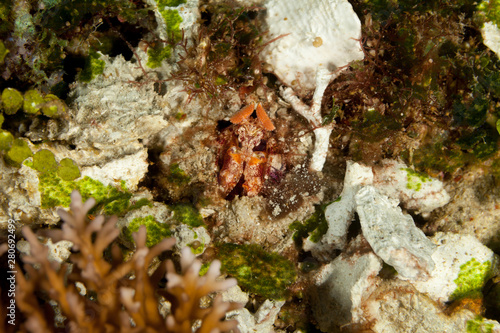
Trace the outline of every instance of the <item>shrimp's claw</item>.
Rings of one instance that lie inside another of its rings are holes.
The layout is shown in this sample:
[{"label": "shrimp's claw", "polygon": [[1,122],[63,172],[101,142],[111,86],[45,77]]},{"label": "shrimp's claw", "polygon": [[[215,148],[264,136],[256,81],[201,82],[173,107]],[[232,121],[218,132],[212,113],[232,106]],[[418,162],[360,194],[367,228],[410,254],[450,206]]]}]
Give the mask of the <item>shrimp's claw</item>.
[{"label": "shrimp's claw", "polygon": [[265,129],[269,131],[273,131],[275,128],[275,127],[271,120],[268,116],[261,104],[262,103],[259,103],[256,110],[257,116],[262,125]]}]

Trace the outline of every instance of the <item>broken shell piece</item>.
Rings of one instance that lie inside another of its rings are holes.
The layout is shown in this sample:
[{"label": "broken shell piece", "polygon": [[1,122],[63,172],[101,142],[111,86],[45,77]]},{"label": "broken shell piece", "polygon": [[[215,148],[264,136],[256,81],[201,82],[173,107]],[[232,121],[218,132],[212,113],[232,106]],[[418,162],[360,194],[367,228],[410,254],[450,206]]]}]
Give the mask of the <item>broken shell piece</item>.
[{"label": "broken shell piece", "polygon": [[411,216],[403,213],[400,207],[392,205],[387,197],[381,194],[372,186],[365,186],[356,194],[355,198],[363,235],[370,244],[375,253],[385,262],[394,267],[402,278],[427,280],[435,265],[431,256],[436,246],[430,241],[420,229],[416,227]]},{"label": "broken shell piece", "polygon": [[312,2],[308,0],[293,1],[285,0],[271,0],[266,4],[267,10],[266,20],[269,30],[268,41],[280,37],[269,44],[263,53],[263,60],[270,64],[275,74],[287,85],[292,86],[299,95],[316,88],[315,76],[318,67],[322,67],[332,72],[354,60],[362,60],[364,56],[358,41],[361,35],[361,23],[348,0],[319,0]]}]

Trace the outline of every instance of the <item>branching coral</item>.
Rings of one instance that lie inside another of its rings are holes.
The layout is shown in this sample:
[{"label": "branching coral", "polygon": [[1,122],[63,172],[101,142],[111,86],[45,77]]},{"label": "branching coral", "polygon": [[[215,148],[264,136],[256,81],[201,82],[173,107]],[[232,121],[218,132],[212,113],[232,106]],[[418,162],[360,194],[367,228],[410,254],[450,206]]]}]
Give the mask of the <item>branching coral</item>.
[{"label": "branching coral", "polygon": [[[64,221],[61,230],[48,232],[55,241],[63,239],[73,242],[73,255],[69,258],[73,265],[52,263],[47,258],[48,252],[28,226],[23,228],[23,234],[30,244],[30,255],[23,257],[25,274],[19,274],[16,299],[18,306],[26,319],[21,329],[33,332],[49,332],[55,330],[55,325],[64,325],[70,332],[192,332],[193,324],[197,325],[196,332],[221,332],[236,328],[236,321],[223,321],[226,312],[239,307],[236,303],[222,302],[220,298],[215,298],[211,307],[200,307],[200,299],[214,292],[224,290],[236,284],[234,279],[216,280],[220,274],[220,262],[214,260],[205,276],[198,276],[201,264],[190,252],[189,248],[183,249],[180,264],[182,271],[178,274],[171,259],[164,265],[160,265],[150,274],[150,265],[155,257],[167,250],[171,249],[175,242],[173,238],[165,239],[151,248],[146,247],[146,228],[142,227],[133,235],[136,242],[136,251],[129,261],[124,263],[120,249],[114,241],[120,232],[115,226],[116,218],[106,219],[101,215],[87,223],[87,213],[95,205],[95,199],[90,199],[83,203],[79,193],[75,190],[72,194],[71,212],[59,210],[59,214]],[[48,315],[41,299],[55,303],[64,317],[63,322],[54,324],[54,315]],[[165,320],[159,310],[159,295],[171,302],[171,311]],[[166,272],[167,286],[160,290],[159,285]],[[104,254],[110,248],[110,261],[105,259]],[[76,286],[84,284],[86,291],[78,291]]]}]

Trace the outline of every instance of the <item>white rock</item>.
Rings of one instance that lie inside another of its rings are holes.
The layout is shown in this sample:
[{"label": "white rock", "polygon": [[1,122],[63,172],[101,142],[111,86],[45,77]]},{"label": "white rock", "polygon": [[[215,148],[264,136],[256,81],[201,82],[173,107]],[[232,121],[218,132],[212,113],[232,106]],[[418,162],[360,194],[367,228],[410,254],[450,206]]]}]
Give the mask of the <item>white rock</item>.
[{"label": "white rock", "polygon": [[193,245],[191,244],[196,241],[200,242],[200,247],[196,248],[195,255],[199,255],[203,253],[206,247],[210,244],[211,240],[210,236],[207,231],[206,228],[202,227],[192,228],[184,224],[179,224],[174,231],[174,235],[176,239],[175,249],[180,252],[182,248]]},{"label": "white rock", "polygon": [[255,314],[252,314],[248,309],[244,308],[229,312],[226,316],[227,319],[234,319],[238,321],[238,328],[241,333],[253,333],[257,332],[262,333],[274,333],[274,323],[278,315],[281,308],[285,303],[285,301],[276,301],[266,300],[259,308]]},{"label": "white rock", "polygon": [[[64,240],[55,243],[54,244],[50,238],[45,241],[44,246],[48,247],[47,259],[52,262],[56,262],[60,264],[64,262],[68,259],[71,254],[71,248],[73,245],[72,241]],[[30,255],[31,252],[30,243],[24,240],[19,240],[16,245],[17,250],[24,255]]]},{"label": "white rock", "polygon": [[485,22],[482,28],[481,27],[481,32],[483,39],[483,43],[494,52],[499,56],[500,56],[500,30],[497,25],[491,22]]},{"label": "white rock", "polygon": [[381,260],[376,255],[371,252],[360,254],[357,252],[353,255],[342,254],[330,263],[322,267],[314,278],[314,285],[311,290],[310,299],[314,316],[318,323],[320,329],[324,332],[332,332],[336,326],[340,326],[354,322],[358,322],[363,321],[361,317],[363,302],[376,287],[380,279],[377,275],[382,266]]},{"label": "white rock", "polygon": [[455,281],[466,263],[476,264],[476,270],[473,274],[479,276],[483,273],[486,274],[488,267],[493,268],[496,264],[495,254],[488,248],[482,244],[474,236],[449,233],[437,233],[431,240],[437,247],[431,256],[436,265],[430,276],[429,280],[425,281],[415,281],[411,283],[421,292],[425,293],[437,302],[442,303],[449,301],[454,292],[458,287]]},{"label": "white rock", "polygon": [[238,303],[245,304],[249,301],[249,297],[248,293],[243,292],[239,286],[235,284],[235,286],[221,292],[222,300],[225,302],[233,302]]},{"label": "white rock", "polygon": [[317,257],[323,257],[335,249],[342,249],[346,246],[347,232],[354,215],[356,205],[354,199],[355,195],[362,186],[372,184],[373,180],[373,173],[371,168],[352,161],[347,161],[346,171],[343,188],[342,192],[338,200],[330,204],[325,211],[325,217],[328,223],[328,229],[326,233],[322,238],[320,242],[314,243],[308,238],[304,243],[304,250],[312,252],[313,256]]},{"label": "white rock", "polygon": [[443,183],[439,180],[419,173],[411,169],[405,164],[398,160],[382,160],[382,167],[373,167],[374,177],[374,185],[381,194],[385,195],[399,203],[400,201],[406,209],[414,210],[418,213],[428,213],[435,209],[443,206],[449,202],[450,197],[444,188]]},{"label": "white rock", "polygon": [[134,192],[137,188],[139,182],[144,177],[148,170],[147,149],[144,148],[134,154],[125,156],[119,159],[114,160],[100,167],[100,166],[85,167],[81,169],[82,176],[88,176],[99,181],[105,185],[116,185],[116,179],[125,181],[127,189]]},{"label": "white rock", "polygon": [[383,281],[379,287],[371,294],[370,299],[365,302],[365,317],[370,323],[369,332],[384,333],[392,333],[413,332],[418,333],[441,332],[446,333],[467,332],[466,328],[468,320],[473,320],[477,315],[468,310],[463,310],[449,314],[444,313],[442,308],[428,297],[418,292],[409,282],[396,279]]},{"label": "white rock", "polygon": [[267,13],[266,22],[269,29],[268,40],[282,36],[268,45],[263,53],[263,59],[271,65],[274,72],[285,84],[293,87],[296,92],[315,89],[316,85],[315,78],[318,67],[322,67],[332,72],[354,60],[362,60],[364,56],[358,41],[361,35],[361,25],[360,21],[347,0],[317,0],[312,3],[307,0],[294,1],[284,0],[271,0],[266,3]]},{"label": "white rock", "polygon": [[434,263],[431,256],[435,246],[425,235],[420,229],[416,227],[411,216],[402,213],[401,208],[393,205],[386,196],[382,195],[372,186],[367,186],[358,191],[355,197],[357,208],[363,234],[377,255],[388,264],[394,267],[401,277],[412,279],[426,279],[434,268]]}]

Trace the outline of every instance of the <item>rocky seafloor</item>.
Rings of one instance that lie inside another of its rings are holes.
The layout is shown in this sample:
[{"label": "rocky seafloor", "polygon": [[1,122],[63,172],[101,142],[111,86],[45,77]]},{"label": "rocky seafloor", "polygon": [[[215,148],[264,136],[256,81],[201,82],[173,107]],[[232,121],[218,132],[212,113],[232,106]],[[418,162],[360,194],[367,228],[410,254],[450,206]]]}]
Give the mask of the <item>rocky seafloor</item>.
[{"label": "rocky seafloor", "polygon": [[500,155],[499,150],[500,124],[500,4],[496,1],[444,1],[250,0],[230,1],[174,0],[115,1],[15,0],[0,4],[0,155],[1,317],[7,318],[0,331],[15,332],[366,332],[500,332]]}]

